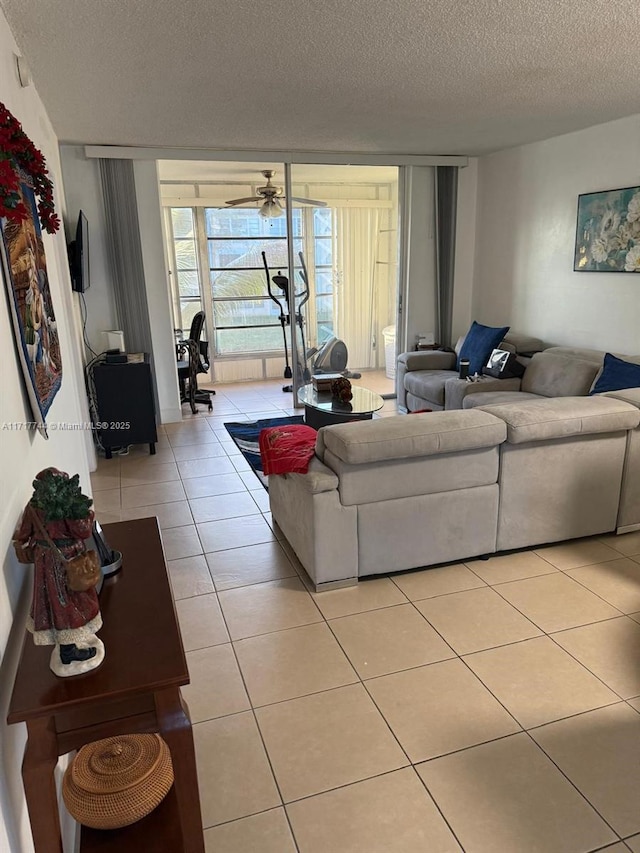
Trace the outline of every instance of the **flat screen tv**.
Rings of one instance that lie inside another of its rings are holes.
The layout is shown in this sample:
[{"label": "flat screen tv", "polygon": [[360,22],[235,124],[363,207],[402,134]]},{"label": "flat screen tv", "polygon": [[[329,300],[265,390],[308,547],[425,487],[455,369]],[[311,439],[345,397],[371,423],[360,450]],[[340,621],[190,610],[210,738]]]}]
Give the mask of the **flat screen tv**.
[{"label": "flat screen tv", "polygon": [[72,285],[72,289],[77,292],[85,292],[90,286],[89,244],[88,223],[84,213],[80,210],[76,228],[75,239],[68,245],[68,250]]}]

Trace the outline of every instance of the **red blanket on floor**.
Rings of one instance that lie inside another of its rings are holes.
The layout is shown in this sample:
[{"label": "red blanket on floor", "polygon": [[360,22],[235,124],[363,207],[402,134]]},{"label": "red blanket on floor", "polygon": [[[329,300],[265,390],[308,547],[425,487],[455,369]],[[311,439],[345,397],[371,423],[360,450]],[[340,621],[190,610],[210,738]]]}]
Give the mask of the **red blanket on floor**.
[{"label": "red blanket on floor", "polygon": [[309,463],[314,455],[317,433],[314,428],[301,424],[264,428],[259,435],[259,445],[264,474],[307,473]]}]

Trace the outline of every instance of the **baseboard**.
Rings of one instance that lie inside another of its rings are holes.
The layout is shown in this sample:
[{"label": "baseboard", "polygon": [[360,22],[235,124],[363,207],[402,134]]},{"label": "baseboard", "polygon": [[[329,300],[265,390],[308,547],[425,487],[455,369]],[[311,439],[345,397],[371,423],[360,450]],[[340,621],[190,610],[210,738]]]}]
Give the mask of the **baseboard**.
[{"label": "baseboard", "polygon": [[629,525],[618,527],[615,531],[617,535],[633,532],[640,531],[640,523],[636,523]]}]

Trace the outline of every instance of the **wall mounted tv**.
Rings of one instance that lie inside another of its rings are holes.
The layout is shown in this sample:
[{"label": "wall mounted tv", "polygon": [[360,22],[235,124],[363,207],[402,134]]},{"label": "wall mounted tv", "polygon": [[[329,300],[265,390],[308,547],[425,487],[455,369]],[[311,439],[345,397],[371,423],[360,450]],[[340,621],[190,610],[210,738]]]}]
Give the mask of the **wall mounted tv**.
[{"label": "wall mounted tv", "polygon": [[88,223],[84,213],[80,210],[76,227],[75,240],[69,243],[68,252],[72,285],[72,289],[77,292],[84,292],[89,288],[90,284],[89,245]]}]

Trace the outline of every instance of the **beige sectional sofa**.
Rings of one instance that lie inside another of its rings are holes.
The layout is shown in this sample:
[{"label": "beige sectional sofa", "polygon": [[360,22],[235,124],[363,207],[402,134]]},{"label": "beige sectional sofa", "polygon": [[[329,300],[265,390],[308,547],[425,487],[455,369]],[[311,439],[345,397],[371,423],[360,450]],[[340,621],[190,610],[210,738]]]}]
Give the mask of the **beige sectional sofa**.
[{"label": "beige sectional sofa", "polygon": [[272,514],[318,590],[357,583],[358,577],[456,561],[496,552],[624,529],[640,529],[640,393],[620,392],[590,397],[542,397],[468,409],[393,417],[322,428],[308,475],[270,476],[269,491]]},{"label": "beige sectional sofa", "polygon": [[[496,405],[510,405],[527,400],[542,400],[555,397],[587,395],[598,379],[603,363],[605,352],[584,348],[552,347],[534,355],[527,367],[520,383],[520,389],[490,388],[481,383],[466,389],[467,393],[457,398],[463,409]],[[640,524],[640,428],[628,431],[617,527],[618,532],[622,533],[637,529]],[[625,401],[640,409],[640,388],[631,388],[623,390],[608,392],[602,395]],[[640,356],[613,354],[626,361],[640,364]],[[452,405],[455,397],[450,395]],[[518,381],[507,380],[514,384]]]},{"label": "beige sectional sofa", "polygon": [[[483,377],[477,382],[471,383],[459,379],[455,369],[456,354],[437,351],[404,353],[398,357],[396,387],[399,410],[412,412],[427,408],[437,411],[442,409],[451,410],[551,397],[584,396],[588,395],[602,367],[605,352],[585,348],[551,347],[543,350],[539,339],[509,333],[500,346],[518,353],[537,351],[530,356],[518,357],[526,366],[522,379],[498,379]],[[624,360],[640,364],[640,357],[613,353]]]}]

